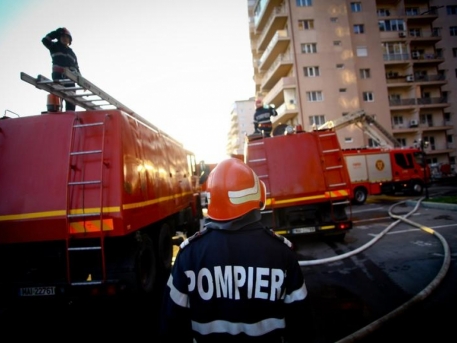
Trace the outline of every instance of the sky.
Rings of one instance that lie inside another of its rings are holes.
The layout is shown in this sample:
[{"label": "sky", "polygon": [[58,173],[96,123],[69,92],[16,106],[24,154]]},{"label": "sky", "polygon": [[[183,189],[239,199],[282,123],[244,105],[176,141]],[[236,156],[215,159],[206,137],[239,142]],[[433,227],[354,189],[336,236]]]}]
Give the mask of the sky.
[{"label": "sky", "polygon": [[235,101],[249,99],[255,95],[252,61],[250,49],[247,0],[132,0],[128,1],[96,0],[0,0],[0,115],[15,113],[21,116],[37,115],[46,110],[47,92],[38,89],[20,79],[21,71],[33,76],[41,74],[51,78],[51,58],[48,50],[42,45],[41,40],[46,34],[60,27],[66,27],[71,33],[73,40],[71,47],[77,56],[82,76],[169,135],[181,142],[189,150],[194,152],[198,160],[204,160],[209,163],[216,163],[226,157],[227,136],[230,125],[230,115]]}]

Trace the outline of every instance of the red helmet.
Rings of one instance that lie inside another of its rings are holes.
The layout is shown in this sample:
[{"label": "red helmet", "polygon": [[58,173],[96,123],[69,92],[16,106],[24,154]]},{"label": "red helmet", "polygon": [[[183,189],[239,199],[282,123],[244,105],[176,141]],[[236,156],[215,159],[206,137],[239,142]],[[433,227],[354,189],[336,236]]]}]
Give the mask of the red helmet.
[{"label": "red helmet", "polygon": [[254,171],[238,158],[229,158],[217,164],[217,165],[210,174],[207,181],[207,191],[208,207],[207,211],[208,217],[214,220],[223,221],[235,219],[255,209],[264,209],[266,200],[266,190],[265,185],[254,172]]}]

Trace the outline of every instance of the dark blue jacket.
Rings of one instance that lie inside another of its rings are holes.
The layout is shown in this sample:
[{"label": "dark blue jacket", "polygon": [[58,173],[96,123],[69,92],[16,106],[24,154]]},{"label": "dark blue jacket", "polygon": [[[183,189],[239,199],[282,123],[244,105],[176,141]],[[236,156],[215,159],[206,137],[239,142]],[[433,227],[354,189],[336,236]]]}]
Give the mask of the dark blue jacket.
[{"label": "dark blue jacket", "polygon": [[[54,31],[43,38],[42,42],[45,47],[49,49],[52,60],[52,73],[63,73],[64,68],[68,68],[79,73],[80,73],[79,67],[76,55],[70,47],[66,46],[59,41],[58,34]],[[52,39],[57,39],[56,43]]]},{"label": "dark blue jacket", "polygon": [[303,332],[311,324],[303,320],[307,310],[307,290],[297,256],[290,246],[290,242],[262,226],[260,222],[260,211],[255,210],[236,220],[228,222],[219,222],[207,220],[204,230],[182,243],[167,284],[163,306],[161,332],[162,342],[192,342],[192,337],[198,342],[283,342],[303,342]]}]

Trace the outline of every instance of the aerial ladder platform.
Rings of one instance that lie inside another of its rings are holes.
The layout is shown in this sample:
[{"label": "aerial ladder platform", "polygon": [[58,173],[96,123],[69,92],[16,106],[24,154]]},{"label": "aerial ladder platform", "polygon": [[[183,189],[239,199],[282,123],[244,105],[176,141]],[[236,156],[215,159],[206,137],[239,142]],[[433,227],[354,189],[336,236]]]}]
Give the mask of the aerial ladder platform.
[{"label": "aerial ladder platform", "polygon": [[[317,130],[330,129],[328,128],[340,129],[353,124],[355,125],[381,146],[389,148],[396,147],[400,147],[400,144],[395,137],[386,130],[382,125],[377,122],[373,116],[369,115],[363,110],[359,110],[334,120],[327,121],[327,122],[317,127]],[[377,131],[373,128],[375,127]],[[382,135],[379,134],[380,131]]]}]

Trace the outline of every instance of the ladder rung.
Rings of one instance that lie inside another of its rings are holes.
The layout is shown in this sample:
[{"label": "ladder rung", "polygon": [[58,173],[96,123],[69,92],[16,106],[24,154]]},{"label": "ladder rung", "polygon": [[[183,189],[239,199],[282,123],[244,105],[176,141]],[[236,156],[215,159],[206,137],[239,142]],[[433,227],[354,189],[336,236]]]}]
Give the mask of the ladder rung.
[{"label": "ladder rung", "polygon": [[347,184],[345,183],[339,183],[337,184],[330,184],[329,187],[339,187],[344,186]]},{"label": "ladder rung", "polygon": [[71,152],[70,155],[73,156],[78,155],[91,154],[100,153],[103,151],[101,150],[93,150],[91,151],[87,151],[75,152]]},{"label": "ladder rung", "polygon": [[338,165],[338,166],[327,167],[326,170],[328,170],[341,169],[342,167],[342,165]]},{"label": "ladder rung", "polygon": [[346,201],[337,202],[333,202],[332,205],[345,205],[350,203],[350,202],[346,200]]},{"label": "ladder rung", "polygon": [[83,181],[69,182],[68,184],[69,186],[82,185],[96,184],[100,184],[102,182],[99,180],[92,180],[88,181]]},{"label": "ladder rung", "polygon": [[331,153],[338,152],[341,150],[337,149],[332,149],[330,150],[324,150],[323,153]]},{"label": "ladder rung", "polygon": [[93,246],[91,247],[69,247],[68,250],[71,251],[86,251],[101,250],[101,246]]},{"label": "ladder rung", "polygon": [[68,214],[67,217],[70,218],[76,218],[87,217],[92,216],[92,217],[96,216],[100,216],[101,214],[102,213],[97,213],[93,212],[95,213],[90,213],[74,214]]},{"label": "ladder rung", "polygon": [[74,128],[81,128],[86,127],[97,126],[104,125],[104,123],[103,122],[99,122],[97,123],[82,124],[78,124],[74,125]]},{"label": "ladder rung", "polygon": [[92,281],[76,282],[70,284],[73,286],[79,286],[94,285],[98,285],[102,284],[102,281],[99,281],[95,280],[97,281]]}]

